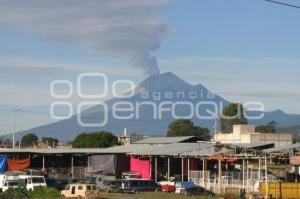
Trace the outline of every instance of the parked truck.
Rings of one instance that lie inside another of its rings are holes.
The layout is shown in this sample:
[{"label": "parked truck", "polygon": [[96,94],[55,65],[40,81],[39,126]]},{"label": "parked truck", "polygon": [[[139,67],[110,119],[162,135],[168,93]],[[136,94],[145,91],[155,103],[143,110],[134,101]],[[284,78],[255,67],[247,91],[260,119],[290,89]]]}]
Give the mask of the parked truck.
[{"label": "parked truck", "polygon": [[47,186],[44,176],[25,175],[19,175],[19,179],[23,181],[24,181],[25,186],[28,191],[33,191],[35,187],[47,187]]},{"label": "parked truck", "polygon": [[266,187],[266,183],[265,182],[261,182],[259,185],[259,194],[262,198],[263,196],[265,199],[267,194],[267,198],[282,199],[280,198],[289,199],[300,199],[300,182],[268,182]]},{"label": "parked truck", "polygon": [[3,173],[5,174],[0,174],[0,191],[3,192],[4,192],[10,188],[15,188],[19,186],[19,177],[18,175]]}]

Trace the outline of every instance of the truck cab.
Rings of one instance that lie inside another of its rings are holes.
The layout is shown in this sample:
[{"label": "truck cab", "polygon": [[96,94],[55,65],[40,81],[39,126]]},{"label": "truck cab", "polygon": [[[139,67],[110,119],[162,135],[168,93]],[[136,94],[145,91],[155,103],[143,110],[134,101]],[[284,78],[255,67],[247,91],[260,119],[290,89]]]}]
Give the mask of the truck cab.
[{"label": "truck cab", "polygon": [[2,189],[2,192],[4,192],[8,190],[10,188],[16,188],[20,186],[18,185],[20,185],[18,180],[6,180],[8,181],[4,181],[1,191]]},{"label": "truck cab", "polygon": [[5,173],[4,174],[0,174],[0,191],[3,192],[4,192],[10,188],[15,188],[19,186],[19,176],[17,175]]},{"label": "truck cab", "polygon": [[27,190],[29,191],[33,191],[35,187],[47,187],[46,182],[44,176],[25,175],[21,175],[19,176],[20,180],[23,180]]}]

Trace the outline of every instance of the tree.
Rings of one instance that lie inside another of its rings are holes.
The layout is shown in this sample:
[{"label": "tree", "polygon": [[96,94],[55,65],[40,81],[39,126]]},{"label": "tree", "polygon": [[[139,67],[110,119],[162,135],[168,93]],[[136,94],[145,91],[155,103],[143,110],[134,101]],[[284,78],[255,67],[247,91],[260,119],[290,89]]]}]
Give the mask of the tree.
[{"label": "tree", "polygon": [[37,145],[39,139],[38,139],[37,135],[33,134],[35,133],[30,133],[25,135],[24,135],[21,140],[21,146],[32,146]]},{"label": "tree", "polygon": [[276,130],[277,123],[274,121],[269,122],[268,124],[264,125],[262,125],[255,127],[255,131],[261,133],[277,133],[277,128]]},{"label": "tree", "polygon": [[233,132],[233,125],[242,124],[247,124],[247,120],[244,116],[243,108],[242,104],[235,103],[231,103],[223,109],[223,114],[221,118],[221,129],[222,133],[229,133]]},{"label": "tree", "polygon": [[100,131],[102,132],[86,133],[82,133],[78,135],[75,139],[72,144],[74,148],[104,148],[113,146],[118,144],[118,138],[115,136],[110,132]]},{"label": "tree", "polygon": [[193,122],[191,120],[185,119],[180,119],[173,122],[169,125],[169,128],[167,133],[167,137],[182,136],[195,136],[199,138],[204,141],[206,141],[210,140],[209,130],[207,128],[203,128],[198,126],[194,126]]},{"label": "tree", "polygon": [[49,146],[53,147],[57,146],[59,141],[58,140],[57,138],[49,137],[42,137],[42,142],[44,143],[48,143]]}]

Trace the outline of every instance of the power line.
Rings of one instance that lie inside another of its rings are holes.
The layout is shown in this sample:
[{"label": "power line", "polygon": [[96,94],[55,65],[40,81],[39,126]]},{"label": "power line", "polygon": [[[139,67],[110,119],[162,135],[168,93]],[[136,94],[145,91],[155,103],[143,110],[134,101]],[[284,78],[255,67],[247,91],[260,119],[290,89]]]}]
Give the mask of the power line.
[{"label": "power line", "polygon": [[2,109],[4,110],[0,110],[0,114],[2,112],[11,112],[13,110],[9,109]]},{"label": "power line", "polygon": [[276,4],[281,5],[282,5],[286,6],[300,9],[300,6],[287,3],[278,1],[270,0],[264,0],[264,1]]},{"label": "power line", "polygon": [[38,111],[35,111],[23,109],[19,109],[18,112],[28,113],[32,113],[37,114],[50,116],[50,113]]},{"label": "power line", "polygon": [[2,112],[15,112],[30,113],[42,115],[45,115],[50,116],[50,113],[46,112],[36,111],[25,109],[2,109],[4,110],[0,110],[0,114]]}]

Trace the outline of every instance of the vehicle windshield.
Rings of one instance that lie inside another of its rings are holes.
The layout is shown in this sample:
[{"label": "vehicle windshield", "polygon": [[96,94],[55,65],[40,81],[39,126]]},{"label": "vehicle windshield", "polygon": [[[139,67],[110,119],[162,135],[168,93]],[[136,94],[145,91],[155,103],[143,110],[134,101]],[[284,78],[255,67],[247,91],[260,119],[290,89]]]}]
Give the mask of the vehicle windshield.
[{"label": "vehicle windshield", "polygon": [[176,188],[182,188],[183,187],[181,182],[176,182],[176,186],[175,184]]},{"label": "vehicle windshield", "polygon": [[8,182],[8,186],[17,186],[18,184],[18,182],[16,181],[8,181],[7,184]]},{"label": "vehicle windshield", "polygon": [[44,183],[45,182],[43,177],[32,177],[32,182],[35,183]]}]

